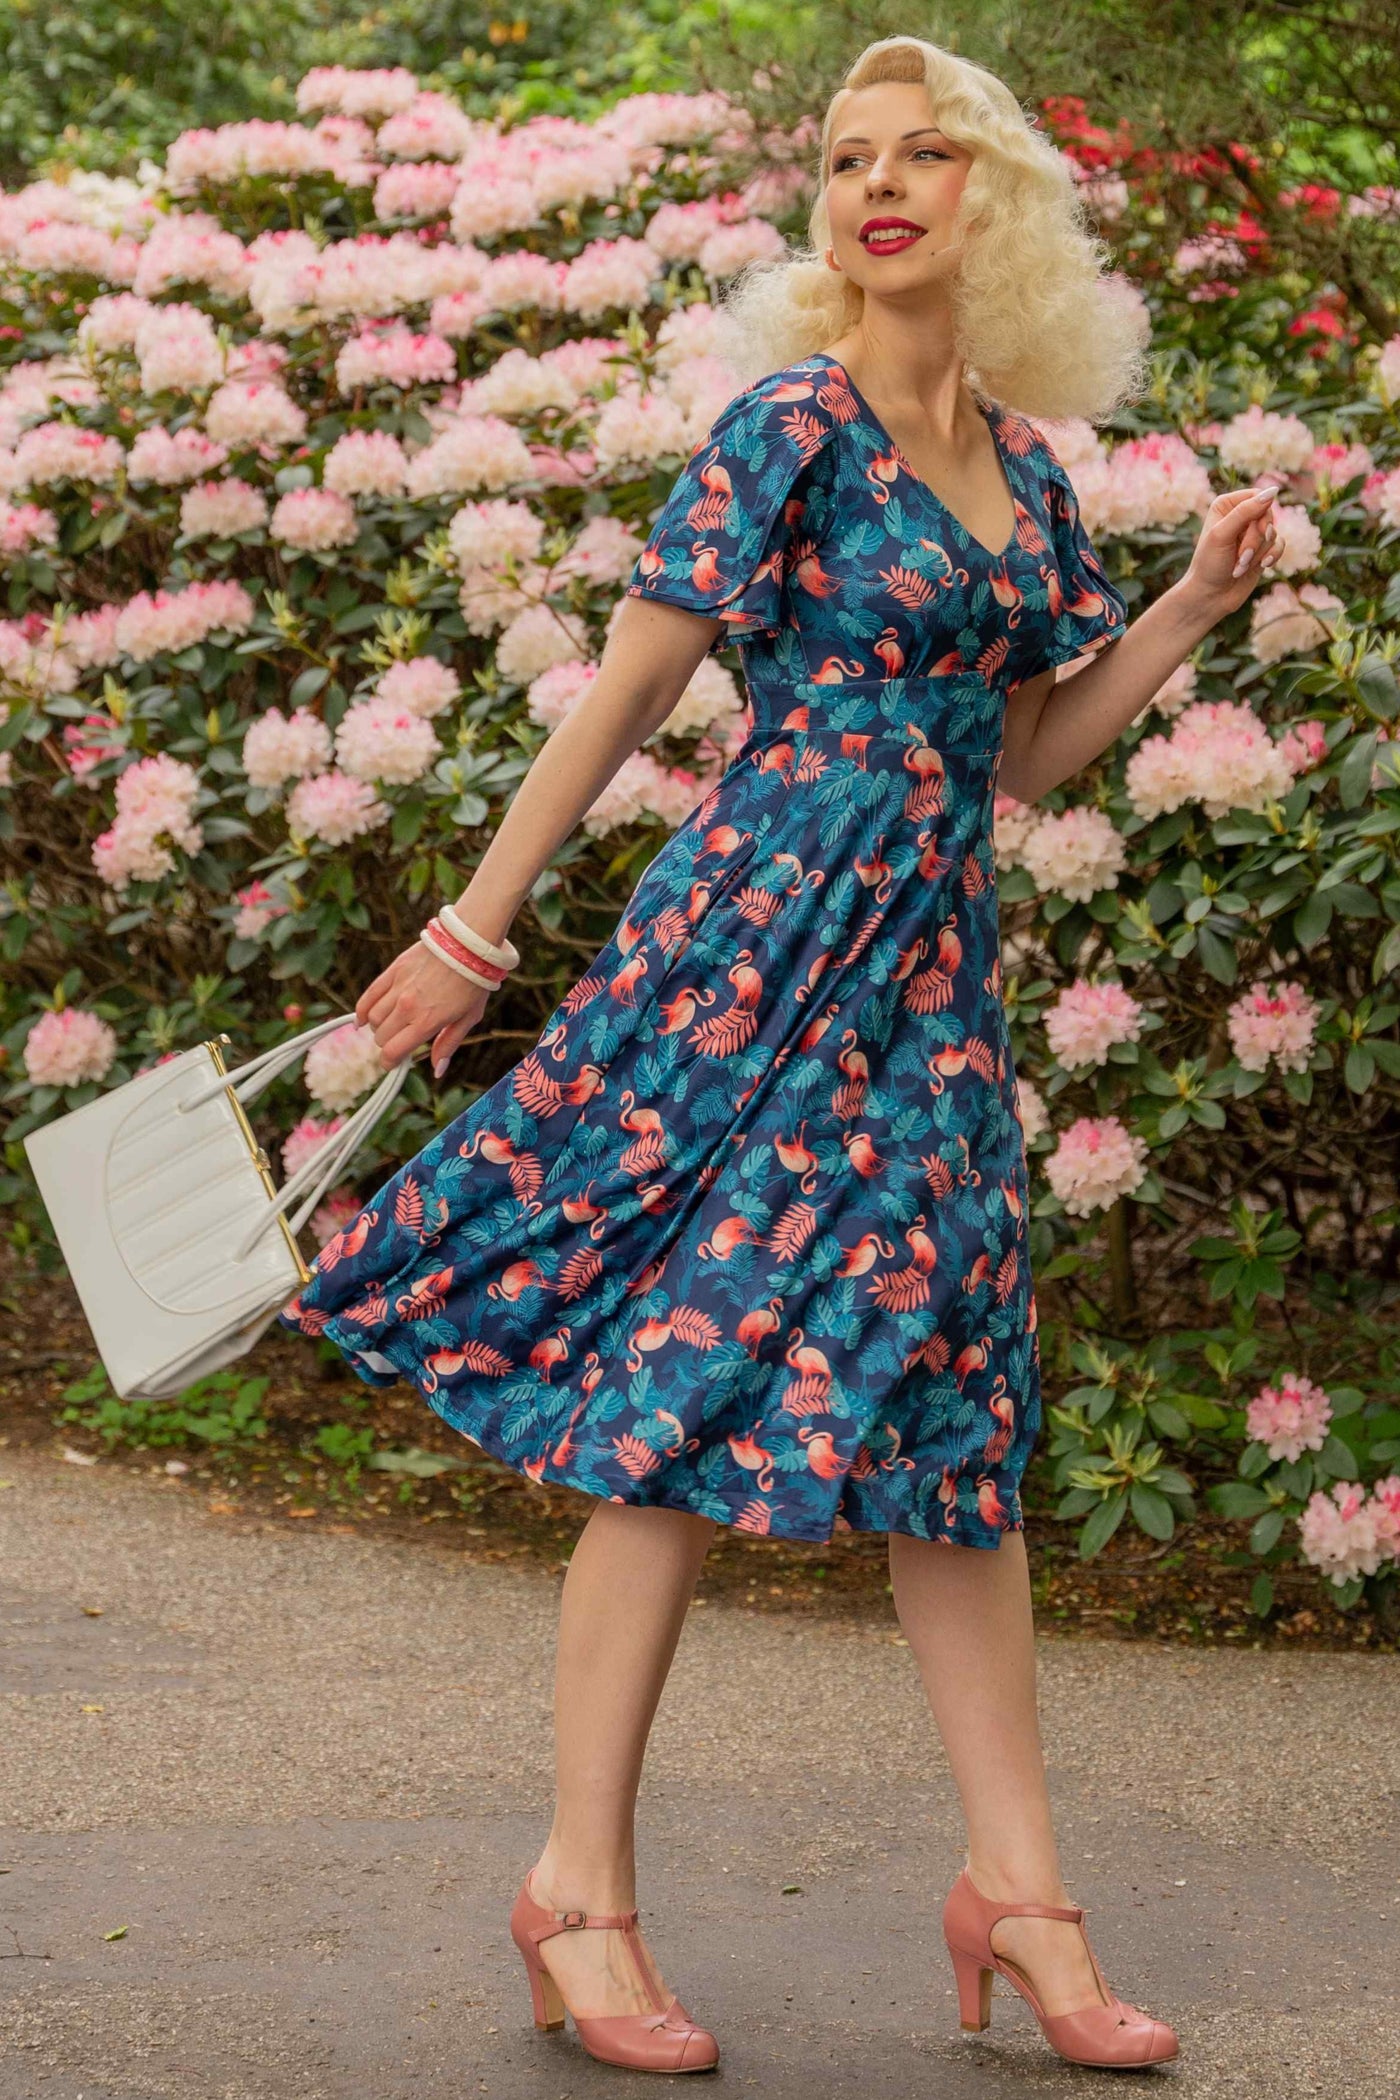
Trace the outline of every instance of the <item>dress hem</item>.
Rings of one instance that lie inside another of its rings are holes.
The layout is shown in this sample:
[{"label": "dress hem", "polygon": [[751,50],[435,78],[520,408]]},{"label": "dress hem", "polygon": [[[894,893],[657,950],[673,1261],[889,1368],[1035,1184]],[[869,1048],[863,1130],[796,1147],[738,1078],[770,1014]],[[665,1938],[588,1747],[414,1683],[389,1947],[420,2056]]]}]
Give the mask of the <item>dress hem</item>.
[{"label": "dress hem", "polygon": [[[774,1522],[765,1532],[737,1526],[737,1509],[723,1516],[669,1496],[601,1495],[549,1467],[547,1460],[539,1478],[525,1472],[525,1457],[508,1452],[499,1438],[478,1436],[453,1419],[438,1403],[438,1396],[426,1389],[417,1375],[413,1352],[378,1348],[373,1353],[395,1366],[395,1377],[374,1370],[359,1347],[336,1336],[332,1319],[317,1336],[330,1341],[361,1381],[382,1389],[402,1381],[412,1386],[438,1419],[510,1471],[534,1484],[567,1488],[592,1500],[611,1502],[630,1507],[673,1508],[687,1514],[705,1516],[729,1529],[739,1528],[745,1536],[772,1538],[794,1543],[832,1544],[848,1534],[913,1536],[930,1543],[995,1552],[1007,1532],[1024,1532],[1024,1517],[1019,1517],[1000,1527],[971,1527],[959,1537],[949,1533],[933,1534],[902,1524],[855,1522],[845,1517],[842,1527],[824,1531],[799,1531]],[[294,1319],[285,1320],[281,1323],[301,1332]]]}]

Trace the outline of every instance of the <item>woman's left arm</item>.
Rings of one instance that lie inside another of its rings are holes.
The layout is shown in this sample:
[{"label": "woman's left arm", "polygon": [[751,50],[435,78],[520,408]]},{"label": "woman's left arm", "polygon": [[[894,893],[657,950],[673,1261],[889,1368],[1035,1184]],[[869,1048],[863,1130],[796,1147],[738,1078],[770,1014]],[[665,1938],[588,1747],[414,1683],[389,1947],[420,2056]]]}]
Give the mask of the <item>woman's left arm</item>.
[{"label": "woman's left arm", "polygon": [[1269,510],[1277,490],[1272,486],[1234,490],[1216,496],[1207,513],[1187,572],[1093,660],[1057,683],[1054,671],[1039,674],[1019,684],[1007,702],[997,788],[1022,802],[1033,803],[1087,766],[1112,744],[1207,633],[1246,600],[1281,544]]}]

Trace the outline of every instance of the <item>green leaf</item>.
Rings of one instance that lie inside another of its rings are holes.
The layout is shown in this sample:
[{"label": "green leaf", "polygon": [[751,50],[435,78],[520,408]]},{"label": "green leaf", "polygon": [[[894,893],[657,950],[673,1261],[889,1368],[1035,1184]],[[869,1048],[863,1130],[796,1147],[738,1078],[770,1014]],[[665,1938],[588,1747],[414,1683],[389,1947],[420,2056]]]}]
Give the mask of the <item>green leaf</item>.
[{"label": "green leaf", "polygon": [[1261,1514],[1271,1506],[1271,1498],[1262,1490],[1242,1481],[1220,1483],[1207,1490],[1205,1498],[1208,1506],[1219,1514],[1229,1518],[1252,1518]]},{"label": "green leaf", "polygon": [[1368,795],[1377,744],[1377,733],[1371,731],[1352,742],[1337,774],[1339,795],[1343,808],[1356,808]]},{"label": "green leaf", "polygon": [[395,809],[391,826],[392,842],[397,846],[411,845],[417,838],[427,817],[427,803],[420,798],[409,798]]},{"label": "green leaf", "polygon": [[1102,1549],[1119,1526],[1127,1510],[1128,1502],[1126,1494],[1120,1490],[1103,1501],[1087,1520],[1080,1534],[1078,1550],[1080,1559],[1088,1559]]},{"label": "green leaf", "polygon": [[1202,926],[1197,930],[1196,941],[1197,951],[1203,968],[1218,982],[1229,986],[1237,980],[1239,968],[1236,948],[1210,927]]},{"label": "green leaf", "polygon": [[1320,1451],[1315,1456],[1315,1468],[1320,1473],[1328,1473],[1334,1478],[1344,1480],[1356,1480],[1359,1471],[1355,1454],[1339,1435],[1329,1432]]},{"label": "green leaf", "polygon": [[1168,1540],[1175,1530],[1175,1512],[1167,1498],[1145,1482],[1139,1481],[1133,1484],[1130,1494],[1132,1512],[1141,1529],[1158,1540]]},{"label": "green leaf", "polygon": [[1250,1548],[1255,1554],[1264,1555],[1277,1543],[1285,1521],[1285,1510],[1275,1508],[1264,1513],[1254,1522],[1249,1535]]},{"label": "green leaf", "polygon": [[1298,909],[1293,921],[1295,935],[1300,945],[1306,949],[1314,946],[1326,935],[1334,911],[1328,896],[1315,894]]},{"label": "green leaf", "polygon": [[1250,1601],[1252,1610],[1260,1617],[1266,1616],[1272,1607],[1274,1598],[1274,1586],[1269,1574],[1261,1571],[1251,1588]]},{"label": "green leaf", "polygon": [[[1393,719],[1400,710],[1400,689],[1393,669],[1382,657],[1369,653],[1363,659],[1356,672],[1356,684],[1370,709],[1387,720]],[[1387,607],[1400,581],[1400,573],[1391,578],[1386,600]],[[1387,616],[1400,619],[1400,605]]]},{"label": "green leaf", "polygon": [[313,665],[301,672],[292,685],[288,697],[289,704],[293,709],[307,704],[319,694],[331,676],[329,667]]},{"label": "green leaf", "polygon": [[1355,1044],[1348,1051],[1344,1065],[1344,1077],[1348,1088],[1358,1094],[1366,1091],[1375,1075],[1376,1060],[1370,1048],[1361,1044]]}]

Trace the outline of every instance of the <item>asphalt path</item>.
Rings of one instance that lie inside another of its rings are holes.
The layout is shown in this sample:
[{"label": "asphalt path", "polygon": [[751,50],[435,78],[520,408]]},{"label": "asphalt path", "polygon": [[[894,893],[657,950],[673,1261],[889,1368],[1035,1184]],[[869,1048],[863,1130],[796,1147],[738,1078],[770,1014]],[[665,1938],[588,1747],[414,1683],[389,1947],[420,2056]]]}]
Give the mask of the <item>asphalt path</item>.
[{"label": "asphalt path", "polygon": [[[112,1464],[75,1468],[46,1453],[0,1454],[0,2100],[576,2100],[661,2087],[588,2059],[572,2034],[537,2036],[505,1916],[548,1822],[550,1686],[559,1572],[479,1560],[448,1525],[412,1542],[212,1511],[183,1485]],[[937,1913],[962,1856],[957,1803],[908,1651],[889,1624],[815,1621],[715,1601],[691,1611],[651,1742],[639,1826],[641,1920],[669,1983],[721,2039],[722,2067],[683,2089],[787,2100],[945,2100],[1156,2090],[1203,2100],[1393,2100],[1400,2087],[1400,1661],[1388,1656],[1201,1649],[1056,1637],[1041,1642],[1041,1715],[1068,1883],[1115,1989],[1177,2026],[1184,2052],[1172,2067],[1107,2074],[1065,2065],[1000,1978],[986,2034],[962,2035]]]}]

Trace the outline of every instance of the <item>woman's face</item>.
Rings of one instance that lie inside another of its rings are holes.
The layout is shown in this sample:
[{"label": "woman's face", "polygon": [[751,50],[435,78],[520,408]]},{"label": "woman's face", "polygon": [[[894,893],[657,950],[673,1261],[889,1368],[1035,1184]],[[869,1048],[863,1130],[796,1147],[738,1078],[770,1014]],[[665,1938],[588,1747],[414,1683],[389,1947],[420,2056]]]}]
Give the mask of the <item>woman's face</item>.
[{"label": "woman's face", "polygon": [[973,155],[938,131],[926,88],[922,84],[890,82],[845,92],[834,115],[826,199],[831,246],[836,263],[857,286],[881,296],[899,296],[947,279],[959,243],[952,226]]}]

